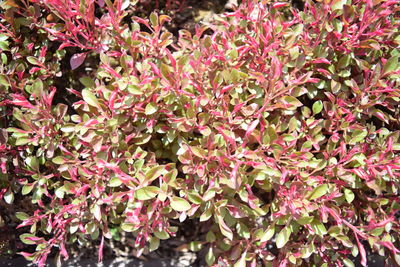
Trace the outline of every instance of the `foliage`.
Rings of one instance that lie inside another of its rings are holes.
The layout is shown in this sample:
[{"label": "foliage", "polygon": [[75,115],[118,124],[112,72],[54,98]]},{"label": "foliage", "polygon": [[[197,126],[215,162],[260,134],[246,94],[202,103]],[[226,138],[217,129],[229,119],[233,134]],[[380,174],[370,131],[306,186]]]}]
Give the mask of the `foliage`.
[{"label": "foliage", "polygon": [[163,26],[171,20],[168,16],[152,13],[148,19],[129,16],[136,3],[125,1],[55,0],[15,1],[9,0],[2,3],[0,43],[0,77],[2,122],[6,123],[0,148],[2,166],[0,195],[11,206],[17,198],[32,202],[34,209],[20,210],[15,214],[26,234],[19,236],[24,244],[36,246],[35,251],[20,253],[43,266],[49,253],[56,248],[64,259],[68,258],[68,246],[76,242],[83,246],[99,239],[99,261],[108,242],[124,231],[134,237],[136,256],[158,248],[161,240],[174,236],[179,229],[170,222],[192,219],[205,226],[206,232],[188,245],[193,251],[203,250],[208,265],[229,266],[273,266],[327,265],[352,266],[351,258],[360,255],[362,265],[366,265],[366,255],[372,251],[399,260],[400,150],[399,130],[400,80],[399,50],[400,8],[397,0],[326,0],[316,3],[306,1],[304,11],[298,11],[285,2],[244,1],[236,11],[218,16],[212,24],[197,27],[196,32],[180,31],[177,40]]}]

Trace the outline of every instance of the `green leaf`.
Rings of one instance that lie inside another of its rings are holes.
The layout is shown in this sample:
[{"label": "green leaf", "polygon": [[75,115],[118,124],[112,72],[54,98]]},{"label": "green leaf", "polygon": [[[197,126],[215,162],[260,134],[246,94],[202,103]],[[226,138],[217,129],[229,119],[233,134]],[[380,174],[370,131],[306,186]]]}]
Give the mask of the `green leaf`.
[{"label": "green leaf", "polygon": [[331,3],[331,7],[332,11],[343,9],[343,6],[346,4],[347,0],[333,0]]},{"label": "green leaf", "polygon": [[399,65],[398,60],[399,62],[399,56],[394,56],[387,60],[387,61],[383,69],[383,75],[387,74],[391,72],[396,71]]},{"label": "green leaf", "polygon": [[283,228],[277,236],[276,240],[276,244],[277,248],[281,248],[285,246],[285,245],[289,240],[290,236],[292,232],[290,227],[287,226]]},{"label": "green leaf", "polygon": [[141,188],[135,191],[135,198],[137,198],[139,200],[149,200],[153,198],[158,194],[160,190],[158,187],[154,186],[149,186]]},{"label": "green leaf", "polygon": [[9,189],[4,195],[4,199],[7,204],[12,204],[14,200],[14,193]]},{"label": "green leaf", "polygon": [[0,39],[0,49],[4,51],[8,51],[10,50],[9,46],[9,42],[7,41],[1,41]]},{"label": "green leaf", "polygon": [[250,237],[250,232],[248,227],[243,223],[239,222],[236,226],[237,232],[239,235],[240,236],[246,239],[249,239]]},{"label": "green leaf", "polygon": [[29,56],[26,58],[28,62],[34,65],[41,65],[41,62],[36,58],[32,56]]},{"label": "green leaf", "polygon": [[20,235],[20,239],[24,244],[33,245],[31,244],[35,244],[37,243],[33,241],[26,238],[38,238],[32,234],[29,234],[27,233],[25,234]]},{"label": "green leaf", "polygon": [[351,191],[353,190],[345,189],[344,190],[344,194],[347,202],[350,203],[354,200],[355,196],[353,192]]},{"label": "green leaf", "polygon": [[101,209],[100,204],[99,206],[96,202],[91,210],[91,212],[98,221],[101,221],[102,214],[101,213]]},{"label": "green leaf", "polygon": [[288,107],[289,110],[292,110],[303,105],[297,98],[290,96],[287,96],[283,97],[284,102],[285,102],[291,106],[292,107]]},{"label": "green leaf", "polygon": [[39,168],[39,160],[35,157],[27,157],[25,161],[28,166],[34,170],[38,170]]},{"label": "green leaf", "polygon": [[34,183],[30,184],[27,184],[23,186],[21,191],[22,195],[26,195],[30,193],[34,187]]},{"label": "green leaf", "polygon": [[202,247],[202,243],[198,241],[192,241],[193,242],[190,242],[188,247],[190,248],[188,249],[194,252],[200,251]]},{"label": "green leaf", "polygon": [[212,232],[211,230],[207,232],[206,237],[206,241],[209,243],[215,242],[216,238],[215,233],[214,235],[213,230]]},{"label": "green leaf", "polygon": [[210,208],[205,211],[204,212],[200,217],[200,219],[199,217],[200,222],[207,221],[212,215],[212,209]]},{"label": "green leaf", "polygon": [[156,237],[151,237],[149,241],[149,250],[152,251],[156,250],[159,247],[160,243],[160,239]]},{"label": "green leaf", "polygon": [[337,69],[343,69],[347,67],[348,67],[351,61],[351,55],[347,54],[347,55],[342,56],[339,61],[337,65],[336,64]]},{"label": "green leaf", "polygon": [[63,199],[65,194],[65,188],[63,185],[62,187],[58,187],[55,191],[55,195],[60,199]]},{"label": "green leaf", "polygon": [[328,184],[323,184],[314,189],[311,194],[309,198],[309,200],[313,200],[321,197],[325,195],[328,191]]},{"label": "green leaf", "polygon": [[121,225],[121,229],[126,232],[132,232],[136,229],[135,228],[134,224],[130,223],[122,223]]},{"label": "green leaf", "polygon": [[43,94],[43,90],[44,86],[42,81],[40,80],[36,80],[32,85],[32,93],[39,97],[40,96]]},{"label": "green leaf", "polygon": [[129,93],[130,93],[134,95],[142,95],[143,93],[144,92],[140,89],[141,88],[135,85],[128,85],[127,90],[128,88]]},{"label": "green leaf", "polygon": [[147,115],[151,115],[157,112],[157,107],[156,103],[152,102],[150,103],[148,103],[145,108],[145,114]]},{"label": "green leaf", "polygon": [[171,237],[170,236],[166,231],[156,231],[155,230],[154,235],[157,237],[162,240],[165,240]]},{"label": "green leaf", "polygon": [[53,164],[54,163],[60,165],[65,163],[66,162],[65,158],[61,156],[58,156],[52,159]]},{"label": "green leaf", "polygon": [[87,88],[94,88],[96,85],[94,81],[90,77],[86,76],[82,77],[78,80]]},{"label": "green leaf", "polygon": [[160,175],[165,174],[168,172],[165,170],[165,166],[160,165],[152,167],[149,171],[146,172],[145,178],[144,182],[145,181],[149,183],[158,178]]},{"label": "green leaf", "polygon": [[99,102],[95,95],[89,90],[87,89],[83,89],[82,92],[82,96],[85,102],[90,105],[99,108],[100,106]]},{"label": "green leaf", "polygon": [[262,235],[260,239],[261,242],[265,242],[269,240],[274,236],[275,232],[275,228],[276,227],[272,226],[268,228]]},{"label": "green leaf", "polygon": [[318,100],[318,101],[314,103],[312,107],[312,112],[313,110],[314,115],[319,113],[321,112],[323,108],[323,104],[321,100]]},{"label": "green leaf", "polygon": [[153,27],[158,26],[158,18],[155,12],[152,12],[150,15],[150,20],[151,24]]},{"label": "green leaf", "polygon": [[302,217],[296,220],[296,222],[300,224],[300,225],[304,225],[309,224],[313,221],[314,217],[315,216],[305,216],[303,217]]},{"label": "green leaf", "polygon": [[23,221],[31,217],[26,213],[24,212],[16,212],[15,216],[20,220]]},{"label": "green leaf", "polygon": [[234,265],[234,267],[246,267],[246,254],[248,253],[244,252],[241,257]]},{"label": "green leaf", "polygon": [[201,197],[197,192],[193,190],[193,192],[188,193],[188,198],[192,203],[197,204],[202,204],[203,201]]},{"label": "green leaf", "polygon": [[215,261],[215,256],[213,250],[213,249],[214,248],[210,247],[205,257],[205,258],[207,265],[212,266]]},{"label": "green leaf", "polygon": [[67,123],[63,125],[60,130],[65,133],[70,133],[75,131],[76,127],[76,125],[71,123]]},{"label": "green leaf", "polygon": [[346,267],[355,267],[354,263],[350,260],[350,259],[347,258],[343,259],[343,262]]},{"label": "green leaf", "polygon": [[117,177],[112,177],[110,180],[108,185],[111,187],[119,187],[122,183],[122,181]]},{"label": "green leaf", "polygon": [[190,210],[191,206],[185,199],[178,197],[172,197],[170,200],[170,204],[172,208],[173,209],[179,212]]},{"label": "green leaf", "polygon": [[364,129],[364,130],[355,129],[353,133],[351,138],[349,142],[349,144],[353,145],[364,140],[368,133],[368,131]]},{"label": "green leaf", "polygon": [[0,74],[0,85],[4,85],[5,87],[9,87],[10,85],[5,75]]},{"label": "green leaf", "polygon": [[30,139],[26,137],[20,137],[16,140],[15,145],[20,146],[25,145],[30,143]]},{"label": "green leaf", "polygon": [[326,226],[325,228],[324,224],[319,221],[320,220],[314,219],[314,221],[310,224],[313,229],[317,235],[322,236],[326,235],[327,233]]}]

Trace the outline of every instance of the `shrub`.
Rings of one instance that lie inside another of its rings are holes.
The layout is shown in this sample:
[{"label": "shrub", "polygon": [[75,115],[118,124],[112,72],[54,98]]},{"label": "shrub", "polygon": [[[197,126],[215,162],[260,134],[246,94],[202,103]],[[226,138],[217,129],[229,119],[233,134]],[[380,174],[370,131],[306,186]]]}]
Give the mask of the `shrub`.
[{"label": "shrub", "polygon": [[203,251],[208,265],[231,266],[353,265],[351,260],[359,254],[362,264],[366,265],[366,254],[374,252],[399,260],[399,197],[400,159],[399,124],[400,84],[399,49],[400,8],[397,0],[329,0],[318,3],[306,1],[304,11],[298,11],[285,2],[244,1],[237,10],[218,17],[207,26],[197,26],[195,33],[181,30],[177,42],[164,26],[171,20],[168,16],[152,13],[148,19],[130,16],[134,4],[128,1],[75,1],[48,0],[28,2],[2,2],[1,65],[2,110],[7,119],[9,136],[1,144],[3,198],[10,206],[16,200],[32,202],[32,207],[20,208],[16,214],[25,232],[20,237],[25,244],[37,246],[33,252],[21,252],[25,257],[43,266],[49,253],[56,247],[63,258],[68,258],[68,246],[77,243],[83,247],[99,239],[99,260],[108,241],[126,233],[135,239],[133,247],[137,256],[157,249],[161,241],[174,236],[179,229],[171,223],[191,219],[204,226],[205,231],[187,246],[194,251]]}]

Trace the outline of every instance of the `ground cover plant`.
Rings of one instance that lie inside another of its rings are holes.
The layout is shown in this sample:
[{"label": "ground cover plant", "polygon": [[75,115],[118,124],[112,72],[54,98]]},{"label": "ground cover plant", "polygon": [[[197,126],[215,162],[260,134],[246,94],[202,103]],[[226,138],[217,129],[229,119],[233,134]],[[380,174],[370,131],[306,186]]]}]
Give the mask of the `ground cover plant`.
[{"label": "ground cover plant", "polygon": [[301,11],[288,2],[244,1],[236,8],[194,28],[192,32],[180,29],[176,37],[166,29],[173,19],[165,14],[170,10],[185,9],[185,4],[177,1],[159,1],[165,9],[140,18],[134,11],[145,7],[144,1],[98,0],[7,0],[0,3],[0,92],[1,110],[0,155],[1,161],[0,184],[0,252],[5,255],[12,248],[6,233],[17,232],[21,241],[13,249],[43,267],[49,255],[55,255],[58,260],[67,259],[72,246],[97,246],[99,261],[103,259],[103,251],[115,241],[132,240],[123,243],[136,257],[156,250],[163,242],[180,234],[182,226],[190,222],[197,230],[185,239],[187,243],[183,248],[197,252],[205,264],[219,266],[353,266],[355,256],[366,267],[368,254],[377,253],[400,264],[399,238],[400,118],[400,65],[399,60],[400,30],[400,6],[398,0],[339,0],[305,1]]}]

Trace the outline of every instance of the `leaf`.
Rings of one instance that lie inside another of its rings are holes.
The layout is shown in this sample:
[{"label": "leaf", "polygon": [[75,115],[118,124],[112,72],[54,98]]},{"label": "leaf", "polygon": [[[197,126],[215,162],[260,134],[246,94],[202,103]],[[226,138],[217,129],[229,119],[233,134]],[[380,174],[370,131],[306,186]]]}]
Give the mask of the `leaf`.
[{"label": "leaf", "polygon": [[158,26],[158,18],[155,12],[152,12],[150,15],[150,20],[151,24],[153,27]]},{"label": "leaf", "polygon": [[126,232],[133,232],[135,229],[135,225],[132,223],[122,223],[121,225],[121,229]]},{"label": "leaf", "polygon": [[27,157],[25,161],[28,166],[34,170],[38,170],[39,168],[39,159],[38,161],[37,157]]},{"label": "leaf", "polygon": [[241,257],[234,265],[234,267],[246,267],[246,254],[248,253],[244,252]]},{"label": "leaf", "polygon": [[5,87],[9,87],[10,85],[6,76],[1,74],[0,75],[0,85],[4,85]]},{"label": "leaf", "polygon": [[92,213],[97,220],[100,221],[101,221],[101,208],[98,204],[94,204],[94,206],[92,212]]},{"label": "leaf", "polygon": [[213,249],[214,248],[210,247],[205,257],[205,258],[207,265],[212,266],[215,261],[215,256],[213,250]]},{"label": "leaf", "polygon": [[34,183],[30,184],[27,184],[23,186],[21,191],[22,195],[26,195],[30,193],[32,190],[34,186]]},{"label": "leaf", "polygon": [[303,217],[302,217],[296,220],[296,222],[300,224],[300,225],[304,225],[309,224],[313,221],[314,217],[315,216],[305,216]]},{"label": "leaf", "polygon": [[343,259],[343,262],[346,267],[355,267],[354,263],[350,260],[350,259],[347,258]]},{"label": "leaf", "polygon": [[16,146],[20,146],[25,145],[30,143],[30,139],[26,137],[20,137],[16,140],[15,144]]},{"label": "leaf", "polygon": [[233,240],[233,234],[232,230],[228,227],[224,221],[222,216],[221,215],[217,215],[219,227],[222,234],[228,238],[228,239]]},{"label": "leaf", "polygon": [[145,108],[145,114],[147,115],[151,115],[157,112],[157,107],[156,103],[152,102],[150,103],[148,103]]},{"label": "leaf", "polygon": [[33,245],[31,244],[36,244],[35,240],[36,241],[40,241],[43,239],[37,237],[32,234],[22,234],[21,236],[20,234],[20,239],[24,244]]},{"label": "leaf", "polygon": [[314,115],[319,113],[321,112],[323,108],[323,104],[321,100],[318,100],[318,101],[314,103],[312,107],[312,112],[313,110]]},{"label": "leaf", "polygon": [[243,223],[239,222],[236,226],[237,232],[239,235],[240,236],[246,239],[249,239],[250,237],[250,232],[248,227]]},{"label": "leaf", "polygon": [[77,53],[72,56],[70,60],[71,69],[74,70],[80,66],[84,61],[86,57],[86,53]]},{"label": "leaf", "polygon": [[97,98],[96,97],[91,91],[87,89],[83,89],[82,92],[82,96],[85,102],[90,105],[96,107],[100,108],[100,105]]},{"label": "leaf", "polygon": [[156,237],[162,240],[166,240],[166,239],[170,238],[170,235],[165,231],[155,231],[154,234]]},{"label": "leaf", "polygon": [[26,59],[30,64],[37,65],[41,65],[41,62],[36,58],[32,56],[28,56]]},{"label": "leaf", "polygon": [[321,185],[314,189],[311,194],[309,198],[309,200],[313,200],[323,196],[324,195],[328,192],[328,184],[324,184],[322,185]]},{"label": "leaf", "polygon": [[151,237],[149,241],[149,250],[152,251],[156,250],[159,247],[160,243],[160,239],[156,237]]},{"label": "leaf", "polygon": [[387,74],[391,72],[396,71],[399,65],[398,60],[399,62],[399,56],[394,56],[387,60],[387,61],[383,69],[383,75]]},{"label": "leaf", "polygon": [[194,252],[198,252],[197,251],[201,250],[202,246],[202,243],[198,241],[192,241],[193,242],[190,242],[188,247],[190,248],[188,249]]},{"label": "leaf", "polygon": [[65,194],[65,188],[63,185],[62,187],[59,187],[55,190],[55,194],[58,198],[63,199]]},{"label": "leaf", "polygon": [[354,200],[355,196],[353,192],[351,191],[353,190],[345,189],[344,190],[344,194],[347,202],[350,203]]},{"label": "leaf", "polygon": [[303,106],[303,104],[296,98],[292,96],[286,96],[284,97],[283,98],[284,102],[285,102],[290,105],[288,108],[290,110],[292,110],[298,107]]},{"label": "leaf", "polygon": [[352,145],[357,143],[363,141],[366,136],[367,136],[368,132],[367,130],[363,130],[355,129],[349,142],[349,144],[351,144]]},{"label": "leaf", "polygon": [[330,3],[332,3],[331,6],[332,11],[339,9],[343,9],[343,6],[346,4],[347,0],[334,0]]},{"label": "leaf", "polygon": [[30,217],[27,213],[23,212],[16,212],[15,216],[20,220],[23,221],[29,218]]},{"label": "leaf", "polygon": [[199,194],[197,192],[193,190],[193,192],[188,193],[188,198],[192,203],[197,204],[202,204],[203,200]]},{"label": "leaf", "polygon": [[94,88],[96,85],[94,81],[90,77],[86,76],[82,77],[78,80],[86,87],[89,88]]},{"label": "leaf", "polygon": [[277,248],[281,248],[285,246],[285,245],[289,240],[291,234],[291,230],[290,227],[287,226],[283,228],[277,236],[276,240],[276,244]]},{"label": "leaf", "polygon": [[9,189],[4,195],[4,199],[7,204],[12,204],[14,200],[14,193]]},{"label": "leaf", "polygon": [[349,66],[349,65],[351,61],[351,55],[347,54],[349,55],[346,55],[342,56],[338,63],[336,67],[338,69],[343,69]]},{"label": "leaf", "polygon": [[120,179],[117,177],[112,177],[110,180],[108,185],[111,187],[119,187],[122,183],[121,179]]},{"label": "leaf", "polygon": [[70,133],[75,131],[75,126],[77,125],[70,123],[65,124],[64,126],[62,126],[60,130],[65,133]]},{"label": "leaf", "polygon": [[310,224],[313,229],[317,235],[321,236],[325,236],[323,235],[327,234],[327,232],[326,228],[323,223],[322,224],[319,220],[315,219],[314,220],[314,221],[310,223],[312,224]]},{"label": "leaf", "polygon": [[213,230],[212,232],[211,230],[207,232],[206,237],[206,241],[209,243],[215,242],[216,238],[215,233],[214,235]]},{"label": "leaf", "polygon": [[268,228],[262,235],[260,239],[261,242],[265,242],[269,240],[274,236],[275,232],[275,228],[273,225],[272,227]]},{"label": "leaf", "polygon": [[189,210],[191,207],[191,205],[185,199],[178,197],[172,197],[170,201],[170,204],[173,210],[180,212]]},{"label": "leaf", "polygon": [[161,175],[167,173],[166,169],[165,171],[165,166],[159,165],[154,167],[153,167],[147,172],[146,173],[144,181],[148,182],[149,183],[156,179]]},{"label": "leaf", "polygon": [[52,159],[53,164],[54,163],[60,165],[65,163],[66,162],[65,158],[61,156],[58,156]]},{"label": "leaf", "polygon": [[153,198],[158,194],[160,190],[158,187],[154,186],[148,186],[139,189],[135,191],[135,198],[137,198],[139,200],[149,200]]}]

